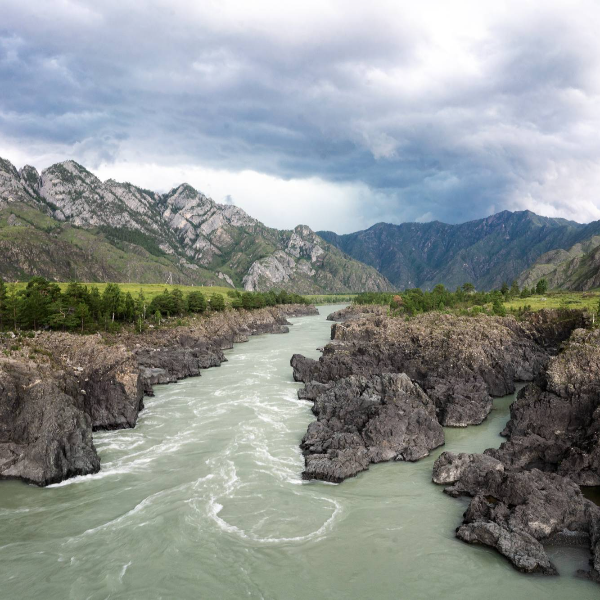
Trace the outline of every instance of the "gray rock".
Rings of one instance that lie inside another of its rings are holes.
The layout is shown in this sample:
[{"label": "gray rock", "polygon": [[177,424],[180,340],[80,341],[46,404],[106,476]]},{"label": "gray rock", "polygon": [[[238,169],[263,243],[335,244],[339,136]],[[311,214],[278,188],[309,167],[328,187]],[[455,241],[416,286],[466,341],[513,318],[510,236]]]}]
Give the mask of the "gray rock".
[{"label": "gray rock", "polygon": [[310,424],[301,445],[305,456],[304,478],[338,482],[368,468],[369,464],[393,460],[415,461],[428,455],[430,450],[444,443],[443,430],[435,418],[435,406],[423,391],[404,374],[386,374],[368,378],[353,376],[339,380],[332,385],[315,384],[310,388],[316,398],[313,410],[318,420]]},{"label": "gray rock", "polygon": [[100,469],[100,462],[92,440],[92,420],[79,403],[79,398],[70,395],[60,388],[60,381],[49,380],[44,374],[13,361],[0,361],[0,479],[18,479],[38,485],[46,485],[59,482],[69,477],[94,473]]},{"label": "gray rock", "polygon": [[443,490],[451,496],[467,495],[473,499],[463,517],[463,523],[457,530],[457,537],[466,542],[485,544],[496,549],[509,559],[521,571],[557,574],[545,552],[541,542],[555,539],[566,532],[585,537],[589,542],[595,561],[598,553],[597,542],[598,524],[600,520],[600,508],[584,498],[578,486],[569,479],[535,469],[528,471],[513,471],[496,459],[488,455],[472,454],[456,454],[445,452],[435,461],[433,472],[433,482],[452,485]]},{"label": "gray rock", "polygon": [[495,548],[510,561],[518,570],[529,573],[541,573],[547,575],[558,575],[557,570],[550,561],[541,543],[526,532],[515,531],[511,532],[495,523],[487,521],[479,521],[459,527],[456,534],[459,539],[470,544],[482,544]]}]

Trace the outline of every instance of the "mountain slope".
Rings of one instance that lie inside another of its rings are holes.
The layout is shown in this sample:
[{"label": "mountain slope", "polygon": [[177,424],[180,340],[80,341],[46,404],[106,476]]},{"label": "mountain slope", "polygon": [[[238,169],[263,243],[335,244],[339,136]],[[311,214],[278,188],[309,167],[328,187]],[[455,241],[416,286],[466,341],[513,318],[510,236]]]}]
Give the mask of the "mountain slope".
[{"label": "mountain slope", "polygon": [[104,182],[73,160],[54,165],[40,173],[28,165],[19,171],[6,160],[0,159],[0,275],[8,279],[26,278],[36,274],[62,280],[160,282],[168,279],[181,284],[227,284],[253,290],[265,290],[275,287],[303,293],[316,293],[388,290],[391,284],[373,268],[358,262],[326,242],[305,226],[298,226],[292,231],[281,231],[267,227],[234,205],[219,205],[187,184],[180,185],[163,195],[131,185],[110,180]]},{"label": "mountain slope", "polygon": [[[577,291],[586,291],[600,286],[600,235],[590,235],[592,236],[576,244],[567,250],[560,249],[543,254],[531,267],[527,269],[519,276],[518,281],[521,287],[534,287],[540,279],[545,278],[550,288],[559,288]],[[596,228],[594,227],[587,231],[596,233]]]},{"label": "mountain slope", "polygon": [[515,212],[505,211],[487,218],[456,225],[435,222],[423,224],[411,223],[396,225],[381,223],[363,231],[341,236],[330,232],[318,232],[319,235],[348,254],[373,266],[399,288],[421,287],[430,289],[439,282],[451,288],[471,281],[479,290],[499,287],[503,281],[509,282],[516,278],[546,252],[560,248],[568,248],[600,231],[600,222],[586,226],[571,221],[541,217],[529,211]]}]

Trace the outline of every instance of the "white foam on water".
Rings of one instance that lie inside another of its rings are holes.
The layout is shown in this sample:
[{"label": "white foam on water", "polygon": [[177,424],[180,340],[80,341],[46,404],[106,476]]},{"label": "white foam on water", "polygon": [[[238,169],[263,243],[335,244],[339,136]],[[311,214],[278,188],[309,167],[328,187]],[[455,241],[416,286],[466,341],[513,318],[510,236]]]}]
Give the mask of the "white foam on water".
[{"label": "white foam on water", "polygon": [[47,489],[67,486],[90,481],[102,479],[116,475],[130,474],[138,471],[145,470],[150,463],[164,456],[175,452],[194,439],[194,430],[189,430],[165,440],[147,449],[126,455],[125,457],[108,462],[102,464],[102,468],[98,473],[87,475],[77,476],[58,483],[47,486]]},{"label": "white foam on water", "polygon": [[207,506],[208,515],[217,525],[221,530],[235,535],[240,538],[261,544],[266,544],[303,543],[318,538],[322,537],[331,530],[336,520],[341,513],[342,509],[341,505],[336,501],[332,499],[324,497],[317,498],[329,503],[335,507],[330,517],[316,530],[304,535],[285,537],[263,537],[247,532],[240,528],[229,523],[219,516],[224,506],[215,500],[217,498],[211,497]]},{"label": "white foam on water", "polygon": [[128,568],[132,563],[131,561],[130,561],[122,567],[119,577],[119,581],[122,582]]}]

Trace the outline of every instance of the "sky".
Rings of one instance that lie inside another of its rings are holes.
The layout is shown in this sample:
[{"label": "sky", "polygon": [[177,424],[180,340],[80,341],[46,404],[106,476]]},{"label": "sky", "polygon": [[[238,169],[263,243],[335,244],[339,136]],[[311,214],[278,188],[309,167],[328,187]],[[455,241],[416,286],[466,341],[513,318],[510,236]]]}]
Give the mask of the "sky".
[{"label": "sky", "polygon": [[452,1],[448,0],[293,1],[249,0],[0,0],[0,155],[19,167],[29,163],[41,169],[61,160],[75,159],[103,179],[112,178],[163,192],[185,181],[220,202],[236,204],[271,227],[290,228],[300,223],[345,234],[381,222],[428,221],[463,222],[505,210],[524,210],[586,222],[600,218],[600,2],[589,0]]}]

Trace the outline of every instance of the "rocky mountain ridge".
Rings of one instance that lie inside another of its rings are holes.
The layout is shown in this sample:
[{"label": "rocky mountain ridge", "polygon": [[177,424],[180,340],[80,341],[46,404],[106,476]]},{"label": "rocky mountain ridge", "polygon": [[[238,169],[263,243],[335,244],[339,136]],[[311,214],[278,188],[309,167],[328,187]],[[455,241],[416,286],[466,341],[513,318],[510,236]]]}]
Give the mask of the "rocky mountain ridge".
[{"label": "rocky mountain ridge", "polygon": [[418,287],[430,289],[440,282],[452,289],[467,282],[473,283],[479,290],[498,289],[504,281],[510,283],[546,253],[560,249],[566,250],[574,245],[585,241],[600,233],[600,221],[584,225],[572,221],[542,217],[529,211],[512,212],[504,211],[486,218],[455,225],[436,221],[428,223],[405,223],[398,225],[379,223],[366,230],[340,236],[332,232],[320,231],[319,235],[348,254],[374,267],[385,276],[399,289]]},{"label": "rocky mountain ridge", "polygon": [[[0,275],[15,279],[38,274],[54,279],[65,277],[64,273],[77,268],[88,276],[78,278],[92,281],[120,279],[161,282],[163,274],[170,273],[174,283],[218,283],[253,290],[264,290],[276,287],[302,293],[376,291],[390,289],[390,284],[377,271],[349,257],[323,240],[306,226],[300,225],[292,231],[281,231],[267,227],[236,206],[219,204],[185,183],[162,195],[130,184],[108,180],[103,182],[74,160],[56,164],[39,173],[31,165],[18,170],[8,161],[0,158],[0,242],[14,258],[0,263]],[[72,245],[71,251],[61,252],[65,266],[52,272],[41,255],[52,251],[52,236]],[[139,260],[136,272],[124,272],[126,257],[106,257],[114,253],[114,247],[152,263],[149,268]],[[69,256],[79,257],[82,252],[88,254],[88,265],[82,256],[76,265],[69,264]],[[90,262],[100,265],[98,271],[90,273]],[[23,258],[20,248],[30,255],[29,261]],[[105,242],[113,248],[97,248]],[[39,260],[34,257],[36,247],[40,255]],[[21,228],[17,233],[9,227]],[[7,231],[2,231],[3,219]]]}]

